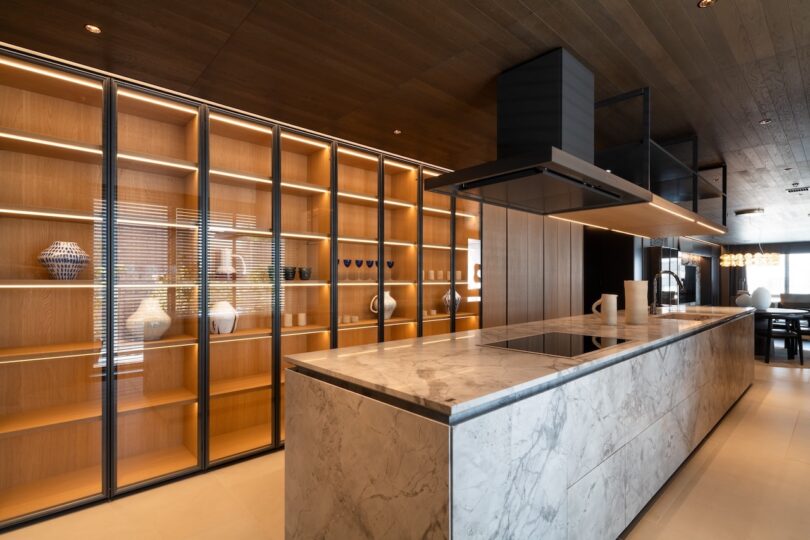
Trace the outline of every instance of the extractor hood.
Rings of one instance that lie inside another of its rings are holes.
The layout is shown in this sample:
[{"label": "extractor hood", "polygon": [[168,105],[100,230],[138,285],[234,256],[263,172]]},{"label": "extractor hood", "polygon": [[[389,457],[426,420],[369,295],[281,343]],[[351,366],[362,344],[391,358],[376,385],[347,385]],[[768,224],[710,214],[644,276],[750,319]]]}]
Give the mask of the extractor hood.
[{"label": "extractor hood", "polygon": [[498,159],[425,180],[425,189],[449,195],[543,215],[622,233],[648,237],[726,234],[726,228],[661,197],[634,183],[593,165],[594,151],[594,78],[590,71],[564,49],[558,48],[503,72],[498,79]]}]

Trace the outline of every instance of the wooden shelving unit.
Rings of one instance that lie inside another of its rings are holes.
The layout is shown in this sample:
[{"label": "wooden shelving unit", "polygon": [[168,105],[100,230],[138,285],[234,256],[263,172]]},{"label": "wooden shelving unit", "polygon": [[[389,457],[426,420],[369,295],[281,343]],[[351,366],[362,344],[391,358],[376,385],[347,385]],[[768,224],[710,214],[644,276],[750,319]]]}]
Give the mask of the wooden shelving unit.
[{"label": "wooden shelving unit", "polygon": [[[425,191],[423,195],[423,216],[422,220],[423,232],[423,260],[422,277],[423,281],[422,294],[423,324],[422,331],[424,337],[451,332],[450,316],[443,298],[451,286],[451,221],[453,217],[450,197]],[[432,173],[426,169],[423,174],[426,178]]]},{"label": "wooden shelving unit", "polygon": [[480,204],[465,199],[456,199],[456,243],[455,266],[456,290],[461,297],[455,324],[456,331],[463,331],[476,329],[480,328],[481,302],[481,228]]}]

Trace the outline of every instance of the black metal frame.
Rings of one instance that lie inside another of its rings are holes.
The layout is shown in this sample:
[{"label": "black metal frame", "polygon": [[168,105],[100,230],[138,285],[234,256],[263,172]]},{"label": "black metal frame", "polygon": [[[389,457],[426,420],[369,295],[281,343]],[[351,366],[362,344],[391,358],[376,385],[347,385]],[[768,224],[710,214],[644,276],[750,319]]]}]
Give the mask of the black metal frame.
[{"label": "black metal frame", "polygon": [[423,221],[424,213],[423,209],[424,195],[424,189],[423,166],[419,164],[417,172],[417,271],[416,278],[417,286],[416,311],[417,331],[416,333],[417,337],[423,337],[423,332],[424,286],[423,271],[424,265],[423,242]]},{"label": "black metal frame", "polygon": [[450,220],[450,273],[449,279],[450,283],[450,296],[449,300],[450,312],[450,333],[456,332],[456,304],[455,300],[456,288],[455,274],[456,270],[456,244],[457,240],[456,236],[456,223],[457,219],[456,212],[457,201],[455,195],[450,198],[450,209],[451,213]]},{"label": "black metal frame", "polygon": [[[0,46],[0,53],[20,60],[99,81],[103,86],[102,118],[103,148],[102,168],[104,205],[105,265],[105,330],[102,405],[102,491],[98,494],[7,520],[0,528],[1,532],[73,510],[189,477],[246,459],[283,449],[280,437],[280,402],[281,338],[280,301],[282,289],[280,275],[281,233],[281,129],[330,143],[330,347],[338,346],[338,307],[339,299],[338,276],[338,146],[354,149],[378,157],[378,300],[381,309],[385,288],[385,164],[386,154],[291,127],[285,126],[239,112],[116,77],[62,64]],[[194,107],[198,112],[198,188],[199,260],[198,395],[197,465],[120,488],[116,486],[117,466],[117,386],[115,372],[115,328],[116,312],[115,274],[117,172],[117,92],[119,87]],[[210,357],[208,333],[209,227],[210,180],[209,175],[210,133],[209,116],[213,112],[273,129],[272,154],[272,192],[273,262],[275,269],[273,277],[272,372],[273,396],[272,401],[273,437],[270,445],[211,462],[209,453],[210,407],[209,385]],[[394,160],[418,167],[417,225],[417,337],[422,335],[424,243],[423,216],[424,169],[422,163],[391,156]],[[456,211],[454,197],[451,203],[451,290],[455,292]],[[384,310],[378,309],[378,341],[385,341]],[[451,302],[451,331],[455,331],[455,303]],[[483,300],[479,316],[479,326],[483,325]],[[479,212],[480,228],[483,232],[483,213]]]}]

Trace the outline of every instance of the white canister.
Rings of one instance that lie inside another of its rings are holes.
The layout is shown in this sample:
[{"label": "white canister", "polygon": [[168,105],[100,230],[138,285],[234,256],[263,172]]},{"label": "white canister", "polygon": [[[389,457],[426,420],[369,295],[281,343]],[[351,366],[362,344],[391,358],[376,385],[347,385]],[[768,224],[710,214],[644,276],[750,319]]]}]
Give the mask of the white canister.
[{"label": "white canister", "polygon": [[648,296],[648,282],[645,280],[624,280],[625,294],[625,320],[627,324],[646,324],[648,320],[648,306],[647,302]]},{"label": "white canister", "polygon": [[307,324],[307,314],[303,312],[297,314],[297,326],[306,326]]},{"label": "white canister", "polygon": [[440,270],[436,272],[436,278],[441,281],[444,277],[444,274],[442,270]]},{"label": "white canister", "polygon": [[[601,324],[606,325],[617,325],[617,303],[618,295],[614,294],[602,294],[600,299],[595,302],[592,306],[592,312],[599,315],[601,320]],[[601,310],[596,308],[601,306]]]},{"label": "white canister", "polygon": [[428,273],[428,280],[433,281],[436,279],[436,275],[434,270],[429,270]]},{"label": "white canister", "polygon": [[455,280],[457,283],[462,281],[463,278],[461,270],[456,270],[455,275]]},{"label": "white canister", "polygon": [[293,315],[290,313],[284,313],[283,318],[283,325],[286,329],[293,326]]}]

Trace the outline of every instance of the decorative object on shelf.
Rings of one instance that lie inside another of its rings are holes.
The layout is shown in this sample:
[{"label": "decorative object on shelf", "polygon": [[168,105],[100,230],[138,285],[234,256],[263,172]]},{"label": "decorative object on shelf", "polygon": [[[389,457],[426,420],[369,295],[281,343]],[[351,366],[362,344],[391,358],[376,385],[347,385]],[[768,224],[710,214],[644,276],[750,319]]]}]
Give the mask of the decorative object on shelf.
[{"label": "decorative object on shelf", "polygon": [[764,310],[769,308],[771,303],[771,296],[770,291],[764,287],[760,287],[755,289],[751,296],[752,306],[758,310]]},{"label": "decorative object on shelf", "polygon": [[[383,308],[383,314],[384,320],[390,319],[397,305],[396,300],[390,295],[390,291],[384,291]],[[369,308],[372,313],[378,314],[378,295],[374,295],[370,303]]]},{"label": "decorative object on shelf", "polygon": [[430,315],[433,316],[437,315],[437,310],[435,309],[431,309],[430,311]]},{"label": "decorative object on shelf", "polygon": [[436,279],[436,275],[434,270],[429,270],[428,273],[428,280],[431,281],[435,281]]},{"label": "decorative object on shelf", "polygon": [[436,272],[436,278],[441,281],[442,280],[444,279],[444,274],[442,270],[440,270]]},{"label": "decorative object on shelf", "polygon": [[350,318],[350,322],[353,323],[358,323],[359,321],[359,316],[357,315],[351,315]]},{"label": "decorative object on shelf", "polygon": [[[369,270],[370,271],[374,265],[374,260],[365,260],[366,266]],[[372,282],[374,279],[374,274],[372,273],[370,274]]]},{"label": "decorative object on shelf", "polygon": [[739,267],[757,265],[762,265],[775,266],[779,264],[781,254],[773,252],[758,252],[756,253],[739,253],[733,254],[729,253],[725,253],[720,256],[720,266],[725,267]]},{"label": "decorative object on shelf", "polygon": [[394,266],[394,261],[392,260],[386,260],[386,264],[389,269],[392,269]]},{"label": "decorative object on shelf", "polygon": [[460,282],[463,281],[463,275],[461,270],[456,270],[455,275],[455,280],[456,282]]},{"label": "decorative object on shelf", "polygon": [[357,279],[360,280],[362,279],[362,274],[363,260],[361,259],[355,259],[355,266],[356,266],[358,270]]},{"label": "decorative object on shelf", "polygon": [[[451,313],[451,289],[448,289],[442,298],[445,308],[448,314]],[[458,312],[461,300],[461,295],[456,291],[452,291],[452,295],[455,307],[455,311]]]},{"label": "decorative object on shelf", "polygon": [[126,327],[129,331],[137,336],[142,336],[144,341],[153,341],[161,338],[171,325],[171,318],[162,308],[157,298],[150,297],[142,300],[138,308],[126,321]]},{"label": "decorative object on shelf", "polygon": [[352,315],[346,314],[344,314],[342,318],[342,322],[345,324],[348,324],[352,322]]},{"label": "decorative object on shelf", "polygon": [[302,313],[298,313],[296,318],[297,326],[302,327],[307,325],[307,314],[304,312],[300,312]]},{"label": "decorative object on shelf", "polygon": [[[599,315],[601,320],[601,324],[606,325],[617,325],[617,303],[618,295],[614,294],[602,294],[600,299],[595,302],[592,306],[592,312]],[[596,309],[601,305],[601,310]]]},{"label": "decorative object on shelf", "polygon": [[310,280],[312,275],[312,268],[310,267],[298,267],[298,273],[301,280]]},{"label": "decorative object on shelf", "polygon": [[243,257],[239,255],[234,254],[232,248],[220,248],[219,266],[215,269],[215,275],[220,279],[227,279],[232,280],[237,277],[237,270],[232,264],[234,258],[240,262],[240,270],[239,275],[245,275],[247,271],[246,265]]},{"label": "decorative object on shelf", "polygon": [[349,270],[351,266],[351,259],[348,259],[344,258],[343,260],[343,264],[346,269],[347,269],[345,278],[346,280],[350,280],[350,274]]},{"label": "decorative object on shelf", "polygon": [[38,258],[39,262],[46,268],[53,279],[60,280],[72,280],[76,278],[81,271],[85,268],[89,261],[89,256],[76,242],[62,241],[55,241],[47,248],[41,252]]},{"label": "decorative object on shelf", "polygon": [[647,324],[648,316],[649,307],[647,302],[648,294],[648,282],[645,280],[624,280],[625,294],[625,320],[627,324]]},{"label": "decorative object on shelf", "polygon": [[284,313],[283,316],[283,325],[286,329],[293,326],[293,315],[290,313]]},{"label": "decorative object on shelf", "polygon": [[238,312],[228,301],[220,301],[215,304],[209,312],[209,329],[212,334],[228,334],[232,333],[236,330],[238,322]]},{"label": "decorative object on shelf", "polygon": [[752,299],[751,295],[746,292],[743,292],[737,296],[735,300],[735,304],[739,307],[752,307]]},{"label": "decorative object on shelf", "polygon": [[295,279],[296,267],[290,266],[283,266],[282,271],[283,277],[285,281],[291,281]]}]

